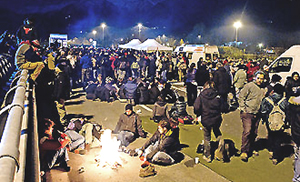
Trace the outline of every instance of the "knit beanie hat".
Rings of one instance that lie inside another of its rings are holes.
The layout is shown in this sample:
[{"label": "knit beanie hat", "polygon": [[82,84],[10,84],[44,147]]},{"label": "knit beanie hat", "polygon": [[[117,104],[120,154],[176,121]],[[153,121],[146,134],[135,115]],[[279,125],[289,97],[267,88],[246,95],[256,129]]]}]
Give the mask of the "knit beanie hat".
[{"label": "knit beanie hat", "polygon": [[125,107],[125,110],[131,110],[132,111],[133,110],[133,106],[131,104],[127,104]]}]

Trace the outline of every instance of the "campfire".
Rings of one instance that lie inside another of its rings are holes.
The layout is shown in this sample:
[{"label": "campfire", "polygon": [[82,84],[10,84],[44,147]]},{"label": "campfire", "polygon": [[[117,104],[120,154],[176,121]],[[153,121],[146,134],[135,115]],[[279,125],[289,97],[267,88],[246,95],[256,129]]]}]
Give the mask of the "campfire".
[{"label": "campfire", "polygon": [[107,128],[101,136],[101,145],[102,147],[100,151],[99,155],[96,156],[95,161],[98,163],[97,166],[102,167],[109,167],[113,169],[115,169],[119,167],[122,167],[123,161],[123,160],[120,156],[118,150],[120,145],[120,141],[119,140],[118,142],[116,137],[112,137],[112,131],[108,129]]}]

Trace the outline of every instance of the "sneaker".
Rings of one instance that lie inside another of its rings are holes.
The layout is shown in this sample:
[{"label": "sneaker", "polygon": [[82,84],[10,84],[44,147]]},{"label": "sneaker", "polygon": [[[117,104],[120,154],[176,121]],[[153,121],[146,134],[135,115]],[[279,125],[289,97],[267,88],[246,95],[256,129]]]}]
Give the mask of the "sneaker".
[{"label": "sneaker", "polygon": [[277,165],[278,164],[278,160],[276,159],[272,159],[272,161],[273,165]]},{"label": "sneaker", "polygon": [[211,156],[206,157],[204,154],[203,158],[206,162],[211,163],[212,162],[211,157]]},{"label": "sneaker", "polygon": [[248,157],[247,153],[242,153],[240,157],[242,161],[247,162],[248,162]]},{"label": "sneaker", "polygon": [[269,159],[273,159],[273,152],[270,151],[269,154]]},{"label": "sneaker", "polygon": [[253,153],[254,156],[259,156],[259,152],[254,150]]}]

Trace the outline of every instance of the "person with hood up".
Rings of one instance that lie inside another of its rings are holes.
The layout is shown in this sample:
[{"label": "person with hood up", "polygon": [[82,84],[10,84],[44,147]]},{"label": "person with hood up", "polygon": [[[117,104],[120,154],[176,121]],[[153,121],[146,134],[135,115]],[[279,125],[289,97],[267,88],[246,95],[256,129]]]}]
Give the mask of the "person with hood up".
[{"label": "person with hood up", "polygon": [[204,136],[204,154],[203,159],[208,162],[210,163],[212,161],[211,152],[211,148],[210,144],[211,138],[211,130],[213,130],[215,136],[217,141],[219,142],[218,147],[215,151],[215,155],[214,155],[217,160],[222,160],[223,158],[224,142],[220,128],[222,121],[221,110],[223,102],[220,96],[214,87],[214,82],[210,81],[207,81],[204,85],[204,89],[196,99],[194,105],[194,112],[197,116],[197,117],[201,116],[201,122],[203,126]]}]

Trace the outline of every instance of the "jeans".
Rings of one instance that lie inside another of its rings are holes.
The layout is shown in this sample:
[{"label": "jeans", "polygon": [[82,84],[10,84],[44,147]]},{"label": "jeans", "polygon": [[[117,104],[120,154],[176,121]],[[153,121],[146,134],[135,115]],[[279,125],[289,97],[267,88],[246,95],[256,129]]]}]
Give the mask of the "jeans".
[{"label": "jeans", "polygon": [[80,149],[84,149],[85,140],[84,137],[75,131],[73,130],[68,130],[65,132],[71,140],[70,145],[69,143],[70,151],[74,150],[78,148]]},{"label": "jeans", "polygon": [[122,131],[118,134],[117,139],[121,141],[121,144],[119,145],[127,147],[129,144],[135,140],[135,134],[129,131]]},{"label": "jeans", "polygon": [[[52,169],[53,168],[55,164],[60,164],[61,162],[68,161],[69,159],[68,153],[66,147],[65,147],[61,149],[56,151],[50,151],[48,152],[46,158],[47,164],[48,169]],[[42,169],[45,170],[47,169]]]},{"label": "jeans", "polygon": [[93,136],[93,127],[94,127],[92,123],[87,123],[83,125],[81,130],[79,132],[83,137],[84,135],[85,141],[86,144],[90,144],[92,149],[94,147],[98,147],[100,146],[100,142],[97,138]]},{"label": "jeans", "polygon": [[[169,165],[174,163],[175,161],[170,155],[164,152],[158,151],[160,152],[158,152],[152,157],[151,162],[154,163]],[[145,156],[146,156],[153,151],[158,147],[158,140],[156,143],[151,145],[145,149]]]},{"label": "jeans", "polygon": [[298,145],[294,147],[295,151],[295,155],[294,166],[294,176],[292,180],[294,182],[300,182],[300,145],[299,147]]},{"label": "jeans", "polygon": [[220,129],[220,124],[222,123],[218,124],[217,124],[210,127],[203,127],[204,135],[204,154],[206,157],[210,157],[211,155],[211,147],[210,143],[211,139],[211,131],[212,129],[216,138],[219,143],[219,146],[223,148],[224,140],[222,140],[222,135]]},{"label": "jeans", "polygon": [[246,153],[248,154],[253,151],[253,147],[257,133],[258,129],[259,121],[256,115],[255,114],[247,113],[241,113],[240,116],[242,120],[243,126],[242,140],[241,151],[242,153]]}]

